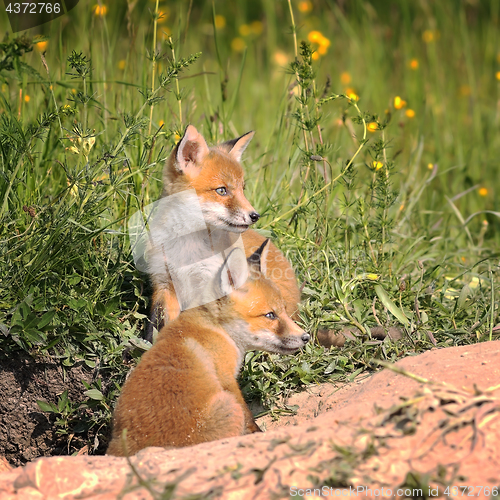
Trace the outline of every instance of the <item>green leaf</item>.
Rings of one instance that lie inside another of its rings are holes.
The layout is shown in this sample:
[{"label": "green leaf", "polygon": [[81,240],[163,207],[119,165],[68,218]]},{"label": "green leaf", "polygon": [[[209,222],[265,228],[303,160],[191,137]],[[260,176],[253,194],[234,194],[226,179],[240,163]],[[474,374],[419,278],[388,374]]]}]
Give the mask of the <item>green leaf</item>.
[{"label": "green leaf", "polygon": [[99,302],[97,302],[95,309],[96,313],[100,316],[105,316],[106,314],[106,308],[103,303]]},{"label": "green leaf", "polygon": [[7,337],[10,334],[9,329],[5,324],[1,323],[0,323],[0,331],[3,335]]},{"label": "green leaf", "polygon": [[54,413],[52,412],[57,412],[57,408],[53,405],[52,404],[45,401],[39,400],[36,401],[36,402],[40,409],[45,412],[49,412]]},{"label": "green leaf", "polygon": [[46,340],[42,333],[30,328],[29,329],[25,329],[23,332],[25,338],[29,341],[35,344],[43,344]]},{"label": "green leaf", "polygon": [[304,286],[302,290],[302,293],[306,295],[312,296],[313,297],[317,295],[317,291],[307,286]]},{"label": "green leaf", "polygon": [[466,284],[462,289],[459,295],[457,302],[457,310],[459,310],[463,309],[469,296],[472,292],[468,284]]},{"label": "green leaf", "polygon": [[85,391],[85,395],[94,400],[102,401],[104,398],[104,394],[103,396],[102,392],[97,389],[91,389],[87,391]]},{"label": "green leaf", "polygon": [[379,285],[375,285],[375,290],[378,297],[382,303],[400,322],[406,326],[409,326],[409,321],[405,314],[396,305],[391,299],[386,292],[382,286],[378,284]]},{"label": "green leaf", "polygon": [[26,302],[22,302],[20,306],[20,309],[22,317],[25,322],[28,317],[30,312],[30,309]]},{"label": "green leaf", "polygon": [[327,375],[335,371],[337,364],[337,360],[334,360],[328,365],[324,372],[325,375]]},{"label": "green leaf", "polygon": [[51,322],[55,314],[55,310],[51,310],[51,311],[46,312],[42,317],[37,325],[38,329],[41,329],[47,325]]},{"label": "green leaf", "polygon": [[68,278],[68,283],[73,286],[77,284],[81,281],[81,276],[80,276],[76,274]]},{"label": "green leaf", "polygon": [[61,413],[65,410],[67,406],[69,401],[68,394],[68,390],[65,390],[60,396],[59,400],[58,401],[58,408]]},{"label": "green leaf", "polygon": [[81,298],[77,300],[71,297],[68,301],[68,305],[74,310],[79,311],[84,308],[87,303],[87,301],[85,298]]}]

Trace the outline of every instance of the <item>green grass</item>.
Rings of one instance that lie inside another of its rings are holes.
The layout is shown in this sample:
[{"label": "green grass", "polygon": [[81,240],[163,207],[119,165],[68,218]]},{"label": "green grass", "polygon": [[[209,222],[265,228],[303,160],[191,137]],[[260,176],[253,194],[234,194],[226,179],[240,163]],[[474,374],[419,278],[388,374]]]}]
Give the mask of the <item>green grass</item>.
[{"label": "green grass", "polygon": [[[155,15],[156,2],[142,0],[129,13],[126,2],[108,5],[106,16],[95,16],[87,3],[38,30],[47,38],[44,57],[30,39],[5,39],[0,52],[0,356],[15,356],[21,349],[36,357],[50,356],[68,367],[81,362],[96,371],[95,383],[81,389],[87,398],[83,403],[68,401],[65,395],[43,408],[59,415],[60,431],[81,433],[71,444],[75,449],[95,434],[104,442],[114,402],[128,367],[122,364],[122,351],[131,342],[139,345],[150,295],[146,276],[135,270],[126,231],[127,218],[159,197],[162,164],[187,123],[192,123],[213,143],[256,129],[256,137],[246,152],[247,196],[263,216],[258,227],[268,231],[292,261],[303,289],[302,325],[313,333],[320,327],[357,326],[363,334],[340,349],[327,350],[312,344],[294,357],[249,353],[241,381],[246,395],[272,406],[278,397],[309,383],[350,378],[373,367],[371,359],[393,360],[430,349],[498,338],[500,208],[497,163],[500,155],[499,116],[498,6],[494,1],[395,3],[389,10],[383,1],[313,2],[311,12],[298,9],[304,2],[293,1],[294,27],[287,1],[207,2],[158,2],[166,17]],[[370,340],[369,328],[379,324],[403,326],[406,336],[398,343]],[[314,29],[330,42],[327,53],[313,60],[311,45],[301,44]],[[400,110],[393,105],[396,95],[407,102]]]}]

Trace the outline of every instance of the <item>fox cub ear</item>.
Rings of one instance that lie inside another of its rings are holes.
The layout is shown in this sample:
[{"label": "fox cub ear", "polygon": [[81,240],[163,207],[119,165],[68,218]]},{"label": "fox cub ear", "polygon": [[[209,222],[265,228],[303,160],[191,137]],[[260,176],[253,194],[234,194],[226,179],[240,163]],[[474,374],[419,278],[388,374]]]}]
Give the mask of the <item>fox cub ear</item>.
[{"label": "fox cub ear", "polygon": [[178,144],[175,155],[177,168],[182,172],[186,172],[191,168],[200,164],[209,151],[208,145],[203,137],[194,126],[188,125],[182,138]]},{"label": "fox cub ear", "polygon": [[228,153],[237,161],[240,161],[243,153],[247,147],[256,132],[252,131],[245,134],[238,138],[222,143],[219,147]]},{"label": "fox cub ear", "polygon": [[267,266],[267,257],[269,249],[269,245],[268,244],[270,240],[266,239],[261,245],[253,254],[249,256],[247,260],[251,275],[254,276],[258,276],[261,272],[265,277]]},{"label": "fox cub ear", "polygon": [[224,295],[227,295],[239,288],[246,282],[248,275],[248,265],[243,251],[239,248],[234,248],[226,259],[219,273],[219,283],[220,289]]}]

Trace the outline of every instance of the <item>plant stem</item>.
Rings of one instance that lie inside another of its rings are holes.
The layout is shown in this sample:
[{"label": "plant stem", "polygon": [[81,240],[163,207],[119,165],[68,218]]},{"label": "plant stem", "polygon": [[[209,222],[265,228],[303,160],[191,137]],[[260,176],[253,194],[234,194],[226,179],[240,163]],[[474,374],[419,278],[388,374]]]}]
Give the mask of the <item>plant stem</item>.
[{"label": "plant stem", "polygon": [[[178,78],[176,75],[175,79],[177,95],[176,96],[178,102],[179,112],[179,121],[182,127],[183,118],[182,115],[182,101],[180,93],[179,82]],[[172,54],[172,58],[175,65],[176,62],[175,51],[173,42],[171,36],[169,38],[169,43],[171,48]]]},{"label": "plant stem", "polygon": [[[154,15],[153,36],[152,59],[152,76],[151,89],[152,93],[154,92],[156,67],[156,52],[157,32],[158,10],[159,4],[159,0],[156,0],[155,10]],[[148,135],[150,135],[152,126],[153,112],[154,105],[152,102],[150,112],[150,118],[149,122]]]}]

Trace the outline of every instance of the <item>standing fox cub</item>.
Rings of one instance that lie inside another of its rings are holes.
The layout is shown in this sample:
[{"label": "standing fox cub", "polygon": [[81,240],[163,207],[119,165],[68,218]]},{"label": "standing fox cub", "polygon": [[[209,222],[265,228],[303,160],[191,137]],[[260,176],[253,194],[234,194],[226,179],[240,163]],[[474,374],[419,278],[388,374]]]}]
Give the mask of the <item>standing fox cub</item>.
[{"label": "standing fox cub", "polygon": [[106,454],[119,456],[132,455],[149,446],[181,447],[260,431],[240,391],[237,379],[246,351],[255,349],[284,354],[293,353],[306,344],[310,338],[287,314],[285,301],[277,286],[266,277],[266,255],[271,251],[267,239],[248,260],[248,278],[241,287],[235,290],[232,284],[240,278],[234,274],[244,269],[241,265],[229,265],[240,249],[232,250],[218,274],[218,285],[223,293],[230,293],[213,302],[184,311],[178,318],[162,328],[155,343],[143,357],[124,385],[115,410],[112,439]]},{"label": "standing fox cub", "polygon": [[[215,276],[229,250],[237,246],[237,240],[248,258],[266,239],[248,227],[261,217],[244,196],[244,172],[239,162],[243,153],[255,133],[251,132],[238,138],[210,148],[201,134],[190,125],[166,162],[163,174],[163,191],[158,210],[150,225],[150,246],[148,252],[148,269],[154,288],[150,321],[146,337],[151,341],[154,327],[159,331],[164,324],[175,319],[181,311],[220,298],[216,296],[202,299],[208,277]],[[284,298],[287,313],[296,320],[300,294],[293,269],[280,251],[270,242],[267,270],[268,276],[278,287]],[[209,255],[221,255],[221,260],[209,260]]]}]

